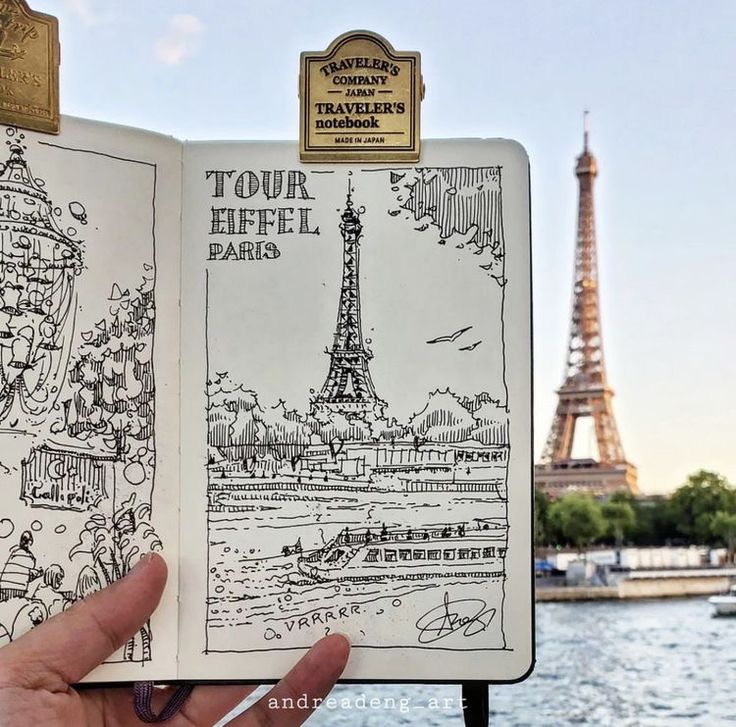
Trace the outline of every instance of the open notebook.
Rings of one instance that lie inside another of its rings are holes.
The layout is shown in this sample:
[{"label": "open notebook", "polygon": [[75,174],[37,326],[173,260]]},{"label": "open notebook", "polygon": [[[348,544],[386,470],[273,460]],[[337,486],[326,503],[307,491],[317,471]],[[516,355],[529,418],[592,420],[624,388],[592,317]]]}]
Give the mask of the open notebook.
[{"label": "open notebook", "polygon": [[503,140],[426,141],[420,165],[300,165],[295,142],[190,142],[95,122],[65,118],[58,138],[0,126],[0,358],[0,645],[124,574],[147,549],[162,550],[171,572],[163,602],[152,619],[91,681],[166,680],[266,680],[280,678],[311,643],[333,630],[346,633],[354,644],[346,680],[515,680],[527,674],[533,661],[531,549],[531,357],[529,184],[527,156],[518,144]]}]

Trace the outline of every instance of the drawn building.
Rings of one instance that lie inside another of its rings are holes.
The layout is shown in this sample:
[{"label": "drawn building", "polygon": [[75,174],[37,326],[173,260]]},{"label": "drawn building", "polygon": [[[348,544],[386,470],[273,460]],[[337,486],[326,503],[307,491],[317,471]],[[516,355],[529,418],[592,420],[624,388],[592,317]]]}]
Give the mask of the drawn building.
[{"label": "drawn building", "polygon": [[327,351],[330,357],[330,366],[324,385],[312,402],[312,413],[331,412],[349,415],[364,414],[382,415],[386,404],[377,395],[369,370],[369,362],[372,356],[364,341],[361,322],[361,306],[359,276],[360,244],[362,229],[359,213],[354,207],[349,190],[345,209],[341,216],[340,230],[343,238],[343,267],[336,328],[332,347]]},{"label": "drawn building", "polygon": [[411,441],[364,441],[343,443],[336,454],[329,445],[312,445],[306,450],[299,463],[301,471],[312,474],[334,474],[345,480],[364,481],[376,489],[397,489],[403,491],[498,491],[500,471],[506,467],[509,449],[508,445],[486,445],[472,442],[454,443],[435,442],[418,447]]},{"label": "drawn building", "polygon": [[[604,363],[603,344],[599,305],[599,291],[594,213],[593,187],[598,168],[596,159],[588,148],[588,133],[586,124],[583,153],[578,157],[575,171],[579,184],[579,202],[572,317],[564,383],[558,391],[558,402],[552,425],[540,463],[535,469],[535,484],[554,497],[569,491],[579,491],[598,496],[606,496],[622,489],[638,494],[636,467],[626,460],[612,409],[613,391],[608,384]],[[586,417],[593,421],[598,453],[598,459],[573,457],[573,446],[577,424]]]},{"label": "drawn building", "polygon": [[21,498],[28,506],[77,511],[83,511],[97,508],[102,501],[110,497],[114,488],[114,456],[96,454],[89,452],[62,449],[46,445],[31,449],[29,457],[21,462]]}]

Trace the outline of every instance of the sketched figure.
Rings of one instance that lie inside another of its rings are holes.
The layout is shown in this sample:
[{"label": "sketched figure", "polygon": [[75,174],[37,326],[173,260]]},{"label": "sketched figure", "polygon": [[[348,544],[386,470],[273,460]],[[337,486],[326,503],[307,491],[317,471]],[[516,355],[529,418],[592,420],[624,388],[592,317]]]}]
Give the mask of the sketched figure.
[{"label": "sketched figure", "polygon": [[43,604],[35,601],[26,601],[16,615],[12,625],[11,634],[11,640],[14,640],[21,636],[40,624],[48,618],[48,614]]},{"label": "sketched figure", "polygon": [[42,580],[33,588],[29,589],[29,597],[44,604],[49,616],[52,616],[62,612],[74,599],[73,594],[61,591],[61,586],[65,573],[62,567],[57,564],[52,564],[44,571]]},{"label": "sketched figure", "polygon": [[22,598],[15,597],[7,601],[0,603],[0,646],[7,644],[23,635],[47,619],[48,615],[47,609],[43,603]]},{"label": "sketched figure", "polygon": [[11,549],[7,560],[0,575],[0,603],[14,597],[26,597],[30,582],[43,574],[42,570],[36,568],[36,559],[30,549],[33,544],[33,537],[30,531],[24,531],[21,535],[19,544]]},{"label": "sketched figure", "polygon": [[75,596],[76,600],[81,600],[89,596],[102,589],[102,585],[99,576],[92,566],[86,565],[80,571],[78,577],[75,592]]}]

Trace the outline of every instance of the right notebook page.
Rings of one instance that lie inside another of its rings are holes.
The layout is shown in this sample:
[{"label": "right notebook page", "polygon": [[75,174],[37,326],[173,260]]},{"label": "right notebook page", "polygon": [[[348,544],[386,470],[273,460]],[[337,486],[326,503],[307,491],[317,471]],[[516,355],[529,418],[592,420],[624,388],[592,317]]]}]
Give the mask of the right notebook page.
[{"label": "right notebook page", "polygon": [[180,678],[189,679],[268,680],[280,678],[313,642],[332,631],[348,634],[354,648],[345,678],[361,680],[516,680],[528,673],[533,662],[531,536],[531,317],[528,159],[518,143],[500,140],[425,141],[420,165],[302,165],[294,143],[189,143],[185,147],[182,231],[182,421]]}]

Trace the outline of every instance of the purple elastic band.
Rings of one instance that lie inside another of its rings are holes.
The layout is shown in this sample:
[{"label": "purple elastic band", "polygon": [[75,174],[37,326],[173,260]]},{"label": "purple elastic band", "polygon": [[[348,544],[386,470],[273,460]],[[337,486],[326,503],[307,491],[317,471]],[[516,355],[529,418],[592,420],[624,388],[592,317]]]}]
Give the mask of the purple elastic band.
[{"label": "purple elastic band", "polygon": [[189,697],[195,685],[184,685],[178,687],[168,702],[157,716],[152,710],[152,699],[154,692],[154,683],[150,681],[135,682],[133,690],[134,700],[133,704],[136,715],[141,722],[148,723],[162,723],[167,721],[177,714]]}]

